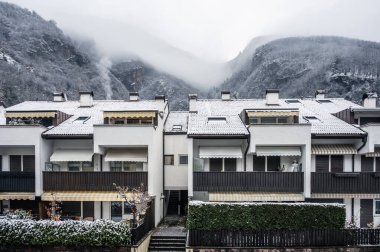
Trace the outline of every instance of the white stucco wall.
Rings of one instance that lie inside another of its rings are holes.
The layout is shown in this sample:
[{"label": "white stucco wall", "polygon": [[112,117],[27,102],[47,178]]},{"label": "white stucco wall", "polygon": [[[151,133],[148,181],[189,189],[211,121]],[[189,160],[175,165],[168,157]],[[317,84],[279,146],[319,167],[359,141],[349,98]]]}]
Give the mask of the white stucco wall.
[{"label": "white stucco wall", "polygon": [[165,165],[164,169],[165,171],[165,190],[187,190],[188,182],[188,164],[179,164],[179,155],[188,155],[187,136],[186,134],[180,134],[178,135],[164,135],[164,149],[165,155],[174,155],[174,165]]},{"label": "white stucco wall", "polygon": [[368,133],[368,137],[366,145],[360,150],[360,153],[374,152],[375,147],[380,147],[380,124],[371,123],[366,125],[361,126],[361,129]]}]

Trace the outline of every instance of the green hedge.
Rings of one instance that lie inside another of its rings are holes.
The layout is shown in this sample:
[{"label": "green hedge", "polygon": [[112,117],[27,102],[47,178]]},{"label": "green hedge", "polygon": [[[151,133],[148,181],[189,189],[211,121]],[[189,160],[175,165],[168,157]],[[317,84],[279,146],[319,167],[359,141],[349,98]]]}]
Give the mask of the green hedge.
[{"label": "green hedge", "polygon": [[189,229],[208,230],[263,230],[284,229],[293,230],[316,229],[339,229],[344,228],[345,220],[345,210],[344,205],[340,204],[293,203],[210,203],[195,201],[189,203],[187,224]]},{"label": "green hedge", "polygon": [[130,230],[126,224],[114,222],[109,220],[97,220],[93,222],[85,221],[41,221],[14,219],[0,219],[0,247],[5,246],[42,246],[46,247],[51,246],[80,247],[121,247],[130,245],[131,239],[131,235]]}]

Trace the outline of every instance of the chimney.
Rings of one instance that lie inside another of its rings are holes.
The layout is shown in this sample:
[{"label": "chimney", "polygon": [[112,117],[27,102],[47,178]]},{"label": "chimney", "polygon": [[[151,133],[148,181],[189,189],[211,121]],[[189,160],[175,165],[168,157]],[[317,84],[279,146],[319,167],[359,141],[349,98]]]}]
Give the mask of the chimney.
[{"label": "chimney", "polygon": [[165,95],[156,95],[155,98],[156,102],[158,100],[161,100],[165,102]]},{"label": "chimney", "polygon": [[326,91],[324,90],[317,90],[315,93],[315,99],[318,100],[325,99],[325,97]]},{"label": "chimney", "polygon": [[56,102],[62,102],[67,101],[67,97],[65,93],[61,92],[62,93],[53,93],[53,101]]},{"label": "chimney", "polygon": [[83,92],[79,92],[80,96],[80,107],[89,107],[93,106],[93,92],[91,91],[87,91]]},{"label": "chimney", "polygon": [[230,91],[221,91],[221,97],[222,101],[226,101],[231,100],[231,96]]},{"label": "chimney", "polygon": [[197,94],[190,94],[188,95],[189,107],[189,111],[194,111],[195,109],[195,102],[196,102],[198,97]]},{"label": "chimney", "polygon": [[140,100],[139,93],[137,92],[130,92],[129,95],[129,100],[132,101],[136,101]]},{"label": "chimney", "polygon": [[269,105],[279,105],[279,90],[277,89],[267,89],[266,92],[266,104]]},{"label": "chimney", "polygon": [[363,106],[366,108],[376,108],[377,99],[378,97],[376,93],[365,93],[363,96]]}]

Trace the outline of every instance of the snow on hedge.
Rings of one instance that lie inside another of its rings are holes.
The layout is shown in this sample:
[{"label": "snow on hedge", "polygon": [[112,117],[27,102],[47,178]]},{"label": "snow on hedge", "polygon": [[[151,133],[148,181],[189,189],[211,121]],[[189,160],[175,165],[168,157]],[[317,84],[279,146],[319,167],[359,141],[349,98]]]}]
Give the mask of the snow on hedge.
[{"label": "snow on hedge", "polygon": [[345,204],[335,203],[310,203],[306,202],[292,203],[271,202],[209,202],[193,200],[189,202],[190,207],[191,206],[212,205],[238,205],[242,206],[269,205],[278,205],[299,206],[315,206],[330,207],[335,206],[333,207],[338,207],[345,208]]},{"label": "snow on hedge", "polygon": [[131,239],[131,233],[129,228],[126,224],[119,222],[115,222],[108,220],[97,220],[92,222],[88,221],[59,221],[43,220],[39,221],[24,219],[13,219],[5,218],[0,220],[0,246],[54,246],[77,247],[120,247],[130,245]]}]

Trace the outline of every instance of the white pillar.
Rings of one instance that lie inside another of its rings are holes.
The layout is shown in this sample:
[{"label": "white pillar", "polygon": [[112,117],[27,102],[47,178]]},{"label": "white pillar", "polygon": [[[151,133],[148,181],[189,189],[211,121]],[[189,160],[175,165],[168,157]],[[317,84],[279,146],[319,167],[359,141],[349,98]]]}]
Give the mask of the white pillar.
[{"label": "white pillar", "polygon": [[303,146],[302,147],[302,155],[303,153],[302,160],[302,164],[304,175],[304,196],[307,197],[311,197],[311,147],[310,143]]}]

